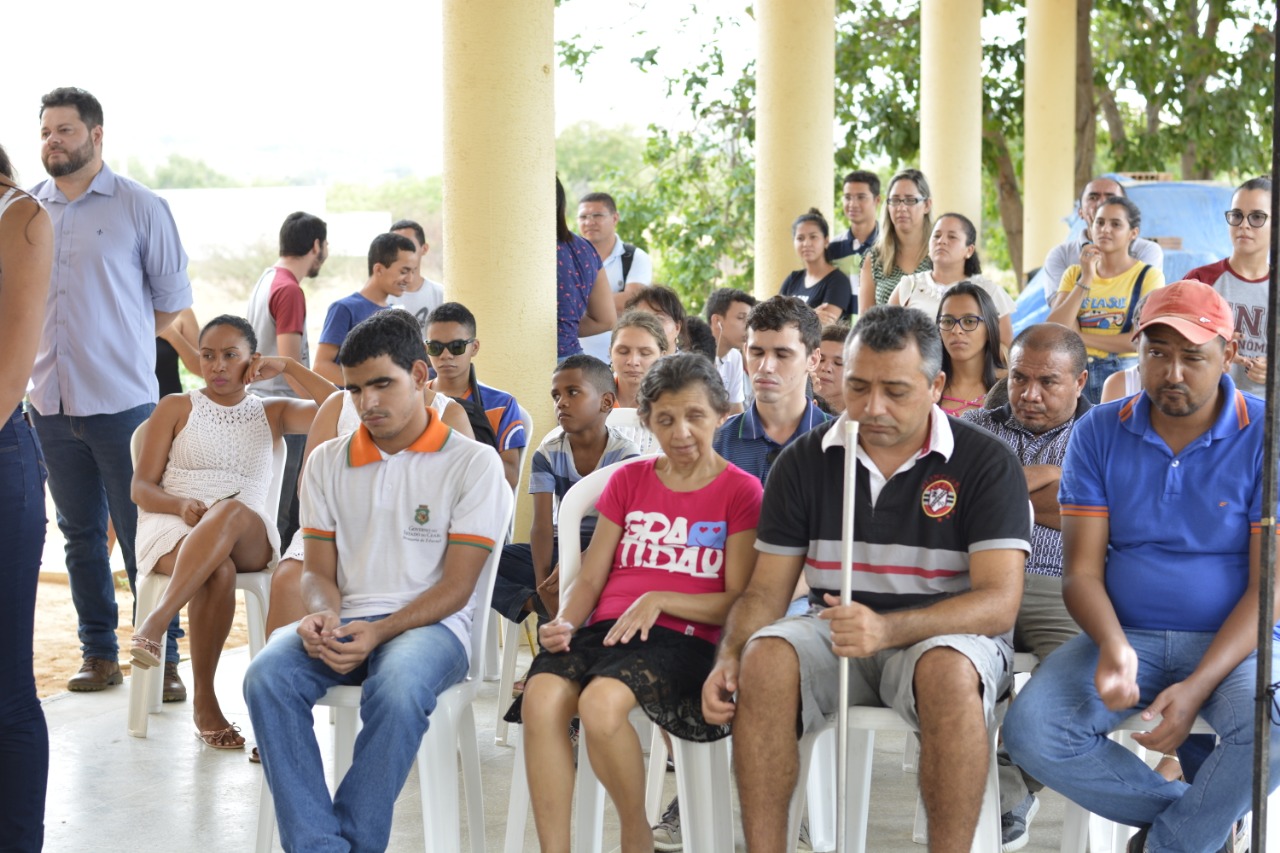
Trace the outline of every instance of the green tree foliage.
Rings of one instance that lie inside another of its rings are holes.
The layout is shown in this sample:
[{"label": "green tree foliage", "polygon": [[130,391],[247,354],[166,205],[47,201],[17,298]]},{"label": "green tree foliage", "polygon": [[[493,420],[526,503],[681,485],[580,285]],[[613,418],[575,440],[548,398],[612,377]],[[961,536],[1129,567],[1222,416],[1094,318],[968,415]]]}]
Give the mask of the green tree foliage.
[{"label": "green tree foliage", "polygon": [[153,189],[224,188],[242,186],[240,182],[219,172],[203,160],[196,160],[177,154],[170,154],[167,162],[158,165],[153,172],[145,168],[137,158],[130,158],[128,162],[127,175]]},{"label": "green tree foliage", "polygon": [[589,192],[600,191],[612,193],[621,189],[635,189],[644,180],[646,142],[643,134],[630,126],[606,128],[594,122],[580,122],[563,129],[556,139],[556,156],[557,172],[565,187],[572,208],[574,200]]}]

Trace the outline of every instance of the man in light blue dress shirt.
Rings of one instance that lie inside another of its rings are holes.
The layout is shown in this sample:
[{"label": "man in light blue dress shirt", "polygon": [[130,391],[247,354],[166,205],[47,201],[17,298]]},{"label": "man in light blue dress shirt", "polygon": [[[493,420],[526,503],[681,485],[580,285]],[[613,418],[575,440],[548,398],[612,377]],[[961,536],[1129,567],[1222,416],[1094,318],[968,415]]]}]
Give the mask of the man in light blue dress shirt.
[{"label": "man in light blue dress shirt", "polygon": [[[41,159],[50,177],[30,190],[49,209],[54,231],[54,262],[45,320],[33,373],[30,397],[36,430],[44,449],[59,527],[66,541],[66,561],[85,664],[67,685],[73,691],[95,691],[122,682],[115,631],[118,617],[106,543],[108,512],[114,525],[131,586],[136,574],[134,543],[137,510],[130,497],[132,473],[130,442],[133,431],[149,416],[158,399],[153,338],[193,301],[185,254],[167,203],[138,183],[115,175],[102,161],[103,114],[97,99],[78,88],[58,88],[41,98]],[[185,689],[176,678],[178,625],[176,616],[167,641],[166,701],[185,699]]]}]

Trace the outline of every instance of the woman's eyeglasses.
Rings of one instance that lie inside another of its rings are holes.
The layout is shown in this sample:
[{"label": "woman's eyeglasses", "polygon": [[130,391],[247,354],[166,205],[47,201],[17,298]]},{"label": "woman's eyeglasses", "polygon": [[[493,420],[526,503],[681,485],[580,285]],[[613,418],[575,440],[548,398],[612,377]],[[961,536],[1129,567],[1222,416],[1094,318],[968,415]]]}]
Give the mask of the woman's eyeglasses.
[{"label": "woman's eyeglasses", "polygon": [[938,318],[937,324],[940,329],[946,331],[951,331],[958,324],[963,331],[970,332],[974,331],[984,322],[983,318],[977,315],[968,314],[960,317],[956,317],[949,315],[943,315]]},{"label": "woman's eyeglasses", "polygon": [[913,207],[927,200],[921,197],[899,197],[895,196],[889,198],[886,203],[890,207]]},{"label": "woman's eyeglasses", "polygon": [[455,356],[460,356],[465,352],[468,345],[476,340],[474,339],[460,339],[452,341],[444,342],[430,340],[426,342],[426,348],[429,355],[434,357],[439,356],[447,349],[449,353]]},{"label": "woman's eyeglasses", "polygon": [[1261,211],[1254,211],[1247,214],[1238,209],[1233,209],[1225,212],[1225,218],[1229,225],[1234,226],[1239,226],[1247,219],[1248,223],[1251,227],[1258,228],[1264,226],[1269,218],[1269,214]]}]

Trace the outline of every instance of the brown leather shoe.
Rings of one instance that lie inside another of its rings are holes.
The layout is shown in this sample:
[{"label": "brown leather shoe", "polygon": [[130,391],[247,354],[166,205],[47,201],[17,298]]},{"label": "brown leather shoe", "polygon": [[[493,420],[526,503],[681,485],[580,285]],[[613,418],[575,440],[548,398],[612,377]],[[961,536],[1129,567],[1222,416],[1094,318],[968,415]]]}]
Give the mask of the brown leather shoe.
[{"label": "brown leather shoe", "polygon": [[177,662],[165,662],[162,692],[162,701],[166,703],[173,702],[181,702],[187,700],[187,690],[179,676]]},{"label": "brown leather shoe", "polygon": [[69,690],[79,692],[91,692],[100,691],[109,686],[123,684],[123,678],[118,662],[94,657],[85,658],[78,673],[70,678],[67,684]]}]

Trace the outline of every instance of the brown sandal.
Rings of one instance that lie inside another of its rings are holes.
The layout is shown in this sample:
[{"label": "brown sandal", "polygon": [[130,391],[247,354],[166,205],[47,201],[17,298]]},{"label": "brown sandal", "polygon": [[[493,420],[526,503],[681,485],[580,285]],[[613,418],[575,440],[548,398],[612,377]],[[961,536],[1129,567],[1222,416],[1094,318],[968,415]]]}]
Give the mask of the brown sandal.
[{"label": "brown sandal", "polygon": [[197,731],[195,735],[211,748],[229,750],[244,749],[245,741],[239,734],[240,728],[233,724],[219,730]]},{"label": "brown sandal", "polygon": [[160,665],[162,661],[160,657],[162,650],[159,642],[135,634],[131,640],[131,655],[133,666],[142,669],[146,669]]}]

